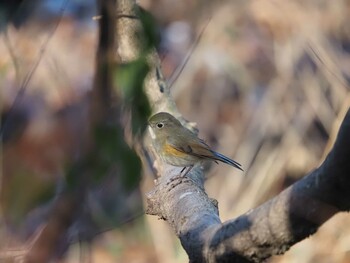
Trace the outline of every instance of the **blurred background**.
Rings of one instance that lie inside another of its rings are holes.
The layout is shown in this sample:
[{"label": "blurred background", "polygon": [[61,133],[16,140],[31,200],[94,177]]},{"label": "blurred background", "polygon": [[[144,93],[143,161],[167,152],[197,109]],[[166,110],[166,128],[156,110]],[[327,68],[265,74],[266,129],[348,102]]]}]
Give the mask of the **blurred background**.
[{"label": "blurred background", "polygon": [[[200,136],[218,151],[240,162],[244,168],[244,175],[228,166],[215,164],[208,167],[206,187],[209,196],[218,200],[221,219],[225,220],[236,217],[266,201],[318,166],[330,149],[340,124],[350,104],[348,84],[350,76],[350,0],[323,1],[319,0],[293,1],[262,0],[238,1],[198,1],[139,0],[139,4],[154,17],[159,40],[157,48],[161,59],[163,72],[171,85],[171,91],[180,111],[187,120],[197,123]],[[0,1],[0,67],[2,138],[1,165],[0,262],[16,262],[17,256],[5,257],[4,253],[30,243],[49,214],[48,209],[66,182],[67,164],[79,159],[85,150],[84,139],[88,118],[86,96],[93,86],[98,29],[94,16],[98,15],[95,1],[70,0],[66,1],[42,0],[20,0],[9,3]],[[140,187],[123,195],[124,189],[112,169],[108,175],[88,189],[88,200],[83,205],[84,211],[70,228],[60,262],[160,262],[164,263],[187,262],[187,256],[171,229],[156,217],[142,216],[142,195],[151,189],[150,178],[143,178]],[[339,214],[322,226],[316,234],[292,247],[285,255],[273,257],[269,262],[350,262],[350,218],[348,214]],[[178,78],[173,73],[180,68],[188,55],[189,59]],[[23,85],[30,74],[28,85]]]}]

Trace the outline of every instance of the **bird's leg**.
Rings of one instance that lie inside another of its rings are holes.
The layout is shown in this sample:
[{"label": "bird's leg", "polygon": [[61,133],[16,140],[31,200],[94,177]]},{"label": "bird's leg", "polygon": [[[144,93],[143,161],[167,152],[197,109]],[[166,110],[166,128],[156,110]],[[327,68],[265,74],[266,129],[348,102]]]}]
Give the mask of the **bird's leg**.
[{"label": "bird's leg", "polygon": [[[190,166],[186,167],[185,167],[182,169],[180,175],[182,174],[182,175],[182,177],[185,177],[190,171],[193,167],[193,165]],[[188,168],[183,175],[182,172],[183,174],[183,171],[187,168]]]}]

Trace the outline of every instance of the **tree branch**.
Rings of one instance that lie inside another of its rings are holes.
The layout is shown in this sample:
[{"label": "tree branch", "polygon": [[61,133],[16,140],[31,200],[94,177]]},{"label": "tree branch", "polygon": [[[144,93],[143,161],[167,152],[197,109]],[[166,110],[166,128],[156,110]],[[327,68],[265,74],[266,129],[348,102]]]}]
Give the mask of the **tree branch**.
[{"label": "tree branch", "polygon": [[[137,19],[139,11],[138,7],[135,3],[135,0],[122,0],[117,2],[117,24],[116,33],[118,41],[118,54],[122,62],[126,63],[137,59],[141,55],[144,50],[141,44],[144,36],[143,27],[139,19]],[[150,70],[145,80],[144,87],[152,107],[155,112],[167,110],[173,112],[176,116],[180,115],[176,107],[175,103],[170,94],[170,91],[166,84],[160,68],[160,61],[155,49],[154,49],[147,55],[147,60],[150,67]]]},{"label": "tree branch", "polygon": [[[167,220],[181,241],[182,245],[188,254],[191,262],[260,262],[274,255],[284,253],[294,244],[316,232],[318,227],[340,211],[348,211],[350,207],[350,176],[350,164],[349,160],[350,152],[350,110],[344,120],[333,149],[320,167],[282,192],[277,196],[260,206],[235,219],[221,223],[216,201],[209,198],[203,188],[202,170],[198,167],[192,170],[187,178],[178,177],[178,169],[166,170],[163,164],[158,167],[162,175],[158,180],[154,189],[147,196],[147,213]],[[155,51],[148,57],[151,69],[145,83],[145,90],[155,112],[162,110],[172,112],[179,116],[169,90],[160,74],[159,60]],[[142,28],[139,19],[131,19],[125,16],[117,20],[117,32],[119,41],[119,48],[118,53],[122,61],[130,61],[140,55],[139,33]],[[135,1],[131,0],[118,1],[120,12],[131,17],[137,16]]]},{"label": "tree branch", "polygon": [[350,176],[349,148],[350,140],[350,111],[349,109],[341,127],[334,147],[320,167],[282,192],[274,198],[241,216],[236,219],[221,223],[216,207],[201,188],[191,180],[178,177],[172,178],[169,174],[161,177],[155,188],[148,196],[148,213],[158,216],[167,220],[173,228],[180,239],[192,262],[239,262],[250,261],[259,262],[273,255],[282,254],[294,244],[316,232],[320,226],[338,212],[350,210]]}]

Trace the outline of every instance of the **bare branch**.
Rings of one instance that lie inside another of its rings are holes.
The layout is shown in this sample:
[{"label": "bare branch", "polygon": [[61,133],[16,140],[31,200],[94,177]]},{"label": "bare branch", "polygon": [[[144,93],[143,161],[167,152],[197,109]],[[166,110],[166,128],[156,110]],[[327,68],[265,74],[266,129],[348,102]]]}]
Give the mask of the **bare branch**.
[{"label": "bare branch", "polygon": [[[350,179],[348,175],[350,171],[350,148],[345,146],[350,145],[350,110],[344,120],[334,147],[321,166],[274,198],[257,208],[250,211],[236,219],[221,223],[216,202],[208,197],[203,188],[200,168],[193,169],[190,175],[191,179],[178,177],[178,170],[168,170],[162,173],[153,191],[147,195],[147,213],[158,216],[166,220],[171,225],[189,256],[191,262],[260,262],[274,255],[284,253],[294,244],[316,232],[318,227],[340,211],[348,211],[350,207]],[[152,69],[145,83],[145,89],[155,111],[164,110],[171,112],[177,112],[168,87],[162,81],[160,85],[160,77],[159,61],[155,52],[149,56]],[[136,58],[140,51],[138,33],[141,29],[140,21],[135,19],[121,18],[117,22],[119,45],[118,53],[123,61],[129,61]],[[135,1],[125,0],[118,1],[122,11],[131,16],[137,15]],[[160,165],[158,170],[165,171],[165,167]]]},{"label": "bare branch", "polygon": [[349,211],[350,207],[350,179],[348,175],[350,171],[350,163],[348,159],[350,155],[350,148],[345,146],[350,144],[350,109],[343,122],[334,147],[320,167],[282,192],[277,196],[259,207],[250,211],[236,219],[221,223],[215,205],[202,189],[201,185],[196,185],[192,180],[174,177],[170,174],[166,174],[160,178],[155,188],[148,196],[148,213],[161,217],[168,221],[179,237],[192,262],[241,262],[245,260],[259,262],[271,256],[284,253],[294,244],[316,232],[319,227],[339,211]]},{"label": "bare branch", "polygon": [[[64,0],[60,9],[60,11],[58,19],[54,26],[54,27],[49,33],[47,37],[41,46],[38,56],[36,60],[29,71],[24,78],[19,90],[15,97],[15,98],[9,110],[8,116],[0,128],[0,138],[2,138],[4,134],[4,132],[11,117],[14,109],[20,101],[25,93],[26,89],[28,86],[34,74],[42,59],[47,47],[48,47],[49,42],[53,36],[57,29],[61,21],[66,7],[68,3],[68,0]],[[10,55],[12,56],[15,68],[17,72],[18,73],[18,63],[16,63],[16,60],[14,54]],[[10,47],[10,43],[9,46],[9,51],[11,50]],[[17,78],[19,76],[21,76],[17,74]],[[9,43],[9,39],[7,39],[8,41]]]},{"label": "bare branch", "polygon": [[[136,5],[134,0],[122,0],[117,2],[117,26],[116,31],[118,42],[118,52],[121,62],[127,63],[136,59],[141,55],[143,48],[140,43],[142,43],[143,31],[142,25],[139,19],[135,19],[138,15],[138,8]],[[152,107],[155,112],[167,110],[173,113],[177,116],[179,116],[175,103],[171,97],[169,88],[167,86],[160,68],[160,61],[155,49],[147,57],[150,68],[148,75],[145,80],[145,92],[148,97]]]}]

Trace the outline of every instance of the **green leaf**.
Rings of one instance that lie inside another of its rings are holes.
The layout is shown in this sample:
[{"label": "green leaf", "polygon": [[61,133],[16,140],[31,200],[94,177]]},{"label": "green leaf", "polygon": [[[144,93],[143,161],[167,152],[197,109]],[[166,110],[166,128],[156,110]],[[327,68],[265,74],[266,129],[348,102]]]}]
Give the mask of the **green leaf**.
[{"label": "green leaf", "polygon": [[140,58],[127,64],[120,66],[117,70],[115,75],[115,79],[116,85],[118,90],[121,95],[125,107],[131,111],[131,125],[133,136],[140,133],[144,132],[147,122],[147,120],[151,112],[151,109],[149,104],[148,99],[144,91],[143,86],[144,80],[150,70],[145,57],[140,57]]}]

